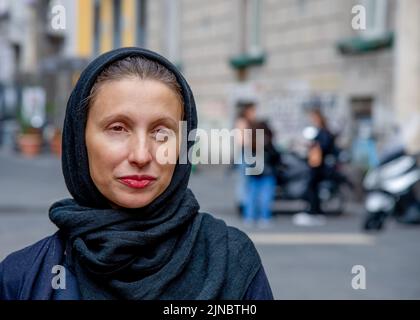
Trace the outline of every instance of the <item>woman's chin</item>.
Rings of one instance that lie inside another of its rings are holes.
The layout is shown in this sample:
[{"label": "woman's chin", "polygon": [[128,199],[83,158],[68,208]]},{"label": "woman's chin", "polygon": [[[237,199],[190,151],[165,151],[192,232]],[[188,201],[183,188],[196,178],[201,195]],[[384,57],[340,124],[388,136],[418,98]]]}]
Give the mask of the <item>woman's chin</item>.
[{"label": "woman's chin", "polygon": [[137,195],[137,196],[130,195],[128,196],[123,196],[119,197],[113,201],[117,206],[130,209],[145,207],[146,206],[152,202],[154,198],[150,195],[145,195],[141,196]]}]

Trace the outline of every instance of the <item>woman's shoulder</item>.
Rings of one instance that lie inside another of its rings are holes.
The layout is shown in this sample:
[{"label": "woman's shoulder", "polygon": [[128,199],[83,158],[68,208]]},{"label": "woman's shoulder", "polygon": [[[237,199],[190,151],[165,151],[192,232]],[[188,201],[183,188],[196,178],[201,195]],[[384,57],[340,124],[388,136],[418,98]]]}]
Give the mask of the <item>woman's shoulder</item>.
[{"label": "woman's shoulder", "polygon": [[[22,288],[23,282],[28,280],[27,278],[38,259],[42,259],[44,255],[42,253],[48,250],[51,246],[57,247],[59,239],[58,233],[55,233],[38,241],[35,243],[8,255],[4,260],[0,262],[0,291],[1,293],[0,298],[5,299],[9,296],[16,296],[10,293],[13,292],[17,292]],[[6,294],[6,298],[2,296]]]},{"label": "woman's shoulder", "polygon": [[36,258],[39,253],[46,245],[52,241],[58,240],[58,233],[54,234],[46,237],[24,248],[14,252],[10,253],[0,264],[4,266],[13,265],[20,262],[20,266],[31,265],[31,261]]}]

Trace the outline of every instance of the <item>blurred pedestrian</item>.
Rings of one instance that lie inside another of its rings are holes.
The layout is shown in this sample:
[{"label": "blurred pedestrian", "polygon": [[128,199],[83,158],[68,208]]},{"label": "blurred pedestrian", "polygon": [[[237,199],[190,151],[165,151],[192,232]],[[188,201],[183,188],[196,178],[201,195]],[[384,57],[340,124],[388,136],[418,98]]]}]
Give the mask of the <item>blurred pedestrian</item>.
[{"label": "blurred pedestrian", "polygon": [[245,174],[245,162],[243,161],[244,155],[244,148],[248,148],[250,142],[245,131],[251,129],[251,124],[255,121],[256,117],[256,104],[252,102],[241,103],[238,116],[235,122],[235,128],[237,133],[238,133],[235,137],[235,144],[236,142],[235,151],[236,152],[235,157],[240,161],[235,165],[236,169],[236,180],[235,193],[237,210],[240,215],[243,215],[243,212],[247,196],[246,186],[247,188],[247,177]]},{"label": "blurred pedestrian", "polygon": [[[255,223],[260,227],[264,228],[269,226],[272,218],[272,206],[274,199],[276,189],[277,171],[281,163],[281,156],[273,144],[273,132],[266,121],[258,121],[251,124],[252,136],[252,140],[250,146],[253,156],[258,157],[263,157],[263,161],[259,161],[264,164],[262,172],[256,175],[247,175],[245,210],[244,211],[244,222],[247,226],[251,226]],[[264,136],[264,141],[262,145],[257,137],[257,130],[263,130]],[[256,163],[260,163],[257,159]]]},{"label": "blurred pedestrian", "polygon": [[[191,138],[197,126],[196,106],[189,85],[174,65],[156,53],[138,48],[121,48],[104,54],[90,63],[81,75],[69,99],[63,128],[62,165],[66,185],[73,198],[57,201],[50,207],[49,217],[59,229],[57,233],[8,256],[0,265],[0,299],[60,300],[151,299],[173,300],[214,299],[272,299],[272,293],[259,256],[252,242],[246,234],[199,210],[200,206],[191,190],[187,189],[192,163],[180,164],[179,138],[189,151],[195,142]],[[171,161],[162,163],[158,158],[157,150],[162,147],[175,158]],[[55,281],[60,265],[65,271],[65,290]],[[181,120],[186,121],[187,137],[180,137]]]},{"label": "blurred pedestrian", "polygon": [[324,225],[326,222],[325,214],[321,207],[321,200],[319,196],[319,189],[320,183],[324,180],[328,173],[328,169],[325,161],[328,156],[336,156],[335,138],[328,128],[327,122],[319,107],[314,107],[309,110],[309,116],[312,123],[316,129],[316,134],[310,143],[308,151],[308,164],[310,168],[310,174],[306,192],[306,199],[309,205],[309,211],[296,214],[293,218],[293,222],[298,225],[307,226],[311,226]]}]

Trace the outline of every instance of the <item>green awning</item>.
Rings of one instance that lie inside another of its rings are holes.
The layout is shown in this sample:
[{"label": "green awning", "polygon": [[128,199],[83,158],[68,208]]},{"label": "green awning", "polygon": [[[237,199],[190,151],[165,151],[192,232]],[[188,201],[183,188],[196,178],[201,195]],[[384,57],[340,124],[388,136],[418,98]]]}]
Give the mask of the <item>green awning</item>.
[{"label": "green awning", "polygon": [[241,54],[230,58],[230,64],[233,68],[238,69],[242,69],[251,66],[260,65],[264,64],[266,59],[266,55],[264,53],[257,55],[252,55],[245,53],[246,54]]},{"label": "green awning", "polygon": [[390,48],[393,46],[394,38],[394,32],[387,32],[380,36],[375,37],[371,38],[366,38],[358,36],[338,41],[337,45],[337,49],[343,54],[355,54],[368,52],[386,48]]}]

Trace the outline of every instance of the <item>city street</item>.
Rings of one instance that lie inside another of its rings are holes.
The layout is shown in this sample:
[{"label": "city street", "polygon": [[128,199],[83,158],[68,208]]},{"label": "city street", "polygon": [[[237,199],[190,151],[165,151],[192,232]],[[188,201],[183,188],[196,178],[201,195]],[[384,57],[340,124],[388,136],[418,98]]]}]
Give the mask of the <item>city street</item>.
[{"label": "city street", "polygon": [[[294,226],[291,221],[291,214],[277,214],[269,228],[261,230],[245,228],[235,211],[234,200],[234,177],[225,167],[200,167],[191,177],[190,187],[196,195],[200,203],[202,211],[208,212],[245,231],[253,239],[260,254],[276,299],[420,299],[420,228],[407,226],[388,221],[385,230],[380,233],[363,233],[360,227],[363,215],[363,207],[355,203],[351,203],[343,214],[338,216],[329,216],[326,225],[322,227],[303,228]],[[30,160],[11,153],[0,152],[0,260],[4,259],[8,254],[32,243],[54,232],[56,228],[48,219],[48,208],[54,201],[69,196],[62,176],[60,159],[44,154]],[[356,265],[364,266],[366,273],[366,288],[357,290],[352,287],[352,268]],[[281,207],[282,203],[276,203],[276,207]]]}]

